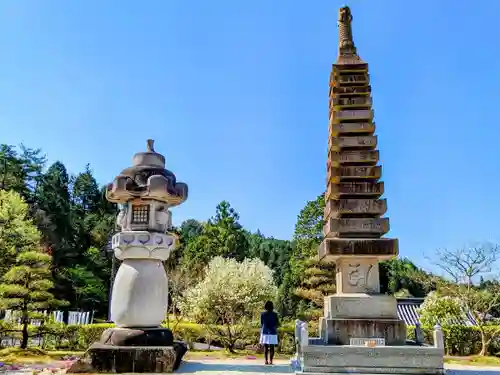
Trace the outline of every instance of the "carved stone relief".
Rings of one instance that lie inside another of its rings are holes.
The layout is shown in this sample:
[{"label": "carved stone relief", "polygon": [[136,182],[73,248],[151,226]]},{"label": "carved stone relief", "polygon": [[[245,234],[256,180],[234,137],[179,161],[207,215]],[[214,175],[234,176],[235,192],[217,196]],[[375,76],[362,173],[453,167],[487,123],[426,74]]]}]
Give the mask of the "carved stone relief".
[{"label": "carved stone relief", "polygon": [[370,275],[370,271],[371,271],[374,265],[369,265],[366,267],[362,267],[361,263],[348,263],[348,281],[351,286],[356,287],[366,287],[366,283]]},{"label": "carved stone relief", "polygon": [[354,259],[347,261],[340,261],[338,265],[337,276],[337,291],[341,293],[378,293],[380,289],[378,266],[378,262],[374,259],[370,260]]}]

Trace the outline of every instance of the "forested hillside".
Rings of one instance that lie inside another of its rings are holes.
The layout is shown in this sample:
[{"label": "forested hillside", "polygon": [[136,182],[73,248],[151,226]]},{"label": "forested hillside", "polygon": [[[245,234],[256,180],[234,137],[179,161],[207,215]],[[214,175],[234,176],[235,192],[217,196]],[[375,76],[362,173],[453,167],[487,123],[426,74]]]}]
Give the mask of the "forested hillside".
[{"label": "forested hillside", "polygon": [[[27,217],[38,229],[41,238],[33,237],[28,241],[29,233],[19,234],[19,227],[3,225],[0,231],[0,254],[2,275],[14,265],[17,254],[28,247],[38,247],[51,256],[52,262],[51,268],[54,284],[52,292],[57,300],[67,301],[65,309],[86,311],[95,310],[96,317],[106,319],[111,270],[111,256],[107,249],[107,243],[114,230],[117,208],[105,200],[104,188],[94,178],[92,169],[100,166],[88,166],[82,171],[68,171],[60,161],[48,166],[43,150],[2,144],[0,148],[0,190],[17,192],[28,205]],[[215,209],[212,218],[193,218],[182,223],[176,230],[180,236],[181,244],[165,265],[171,282],[170,291],[172,299],[178,298],[186,288],[197,283],[203,275],[204,268],[213,257],[220,256],[240,261],[246,258],[259,258],[274,271],[274,280],[278,288],[278,305],[281,315],[293,317],[316,317],[322,306],[322,296],[335,292],[335,271],[333,265],[320,262],[314,259],[321,235],[324,200],[321,194],[307,203],[298,215],[293,238],[284,240],[270,237],[259,232],[251,233],[239,224],[239,212],[226,201],[220,202]],[[381,265],[382,288],[387,292],[402,295],[424,297],[427,290],[412,277],[417,272],[423,272],[408,260],[394,260]],[[6,197],[2,205],[11,205],[9,209],[0,209],[0,226],[20,203],[8,202]],[[23,238],[24,244],[11,238]]]}]

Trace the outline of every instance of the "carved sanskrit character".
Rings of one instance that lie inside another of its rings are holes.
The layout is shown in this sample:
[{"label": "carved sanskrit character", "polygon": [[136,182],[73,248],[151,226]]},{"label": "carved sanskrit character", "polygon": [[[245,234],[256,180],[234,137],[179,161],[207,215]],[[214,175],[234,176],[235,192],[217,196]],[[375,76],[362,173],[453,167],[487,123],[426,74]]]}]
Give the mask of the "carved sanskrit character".
[{"label": "carved sanskrit character", "polygon": [[368,211],[370,208],[370,201],[366,200],[367,201],[363,201],[360,205],[359,208],[360,212],[368,212]]},{"label": "carved sanskrit character", "polygon": [[361,264],[349,264],[349,268],[353,268],[348,273],[348,277],[349,283],[351,286],[358,287],[362,287],[366,286],[367,281],[369,277],[371,270],[373,267],[373,265],[368,266],[365,273],[364,271],[361,267]]},{"label": "carved sanskrit character", "polygon": [[360,265],[361,264],[349,264],[349,268],[351,268],[351,270],[349,270],[348,275],[349,284],[353,286],[358,286],[359,283],[362,278],[362,277],[359,271]]}]

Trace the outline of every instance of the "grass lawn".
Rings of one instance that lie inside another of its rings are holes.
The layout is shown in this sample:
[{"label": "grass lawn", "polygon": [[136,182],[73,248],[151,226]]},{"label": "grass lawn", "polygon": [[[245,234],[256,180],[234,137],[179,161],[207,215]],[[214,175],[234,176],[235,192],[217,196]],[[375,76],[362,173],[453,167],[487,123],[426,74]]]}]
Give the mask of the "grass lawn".
[{"label": "grass lawn", "polygon": [[[0,351],[0,362],[7,364],[26,364],[24,365],[47,363],[63,360],[68,357],[82,357],[85,352],[81,351],[45,351],[38,348],[29,348],[25,350],[18,348],[7,348]],[[263,354],[256,353],[252,351],[239,350],[234,353],[230,353],[224,350],[200,351],[189,350],[184,359],[190,360],[211,359],[264,359]],[[275,358],[288,360],[291,355],[280,354],[276,353]]]},{"label": "grass lawn", "polygon": [[464,365],[475,366],[500,366],[500,358],[492,356],[473,356],[463,357],[445,356],[445,363],[452,364]]},{"label": "grass lawn", "polygon": [[8,348],[0,350],[0,362],[7,364],[20,364],[47,363],[62,360],[66,357],[79,357],[83,356],[84,352],[78,351],[45,351],[38,348],[29,348],[24,350],[19,348]]}]

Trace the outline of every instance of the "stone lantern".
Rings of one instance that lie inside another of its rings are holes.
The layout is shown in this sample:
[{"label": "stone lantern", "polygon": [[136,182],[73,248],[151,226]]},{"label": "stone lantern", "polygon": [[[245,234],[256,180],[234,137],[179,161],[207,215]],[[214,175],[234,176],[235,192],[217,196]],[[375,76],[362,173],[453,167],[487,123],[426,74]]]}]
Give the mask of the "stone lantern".
[{"label": "stone lantern", "polygon": [[165,157],[154,150],[153,140],[147,140],[147,152],[139,152],[134,155],[131,167],[125,169],[107,187],[106,198],[111,202],[119,204],[120,211],[117,217],[117,225],[119,232],[113,236],[111,243],[115,256],[122,261],[115,278],[111,298],[111,318],[116,324],[116,328],[107,329],[102,336],[100,342],[93,344],[88,351],[90,358],[90,366],[94,372],[170,372],[178,366],[187,346],[174,342],[171,331],[160,326],[166,316],[168,305],[168,281],[163,264],[178,243],[177,235],[169,231],[172,225],[170,208],[181,204],[187,199],[188,187],[185,183],[177,182],[175,174],[165,168]]},{"label": "stone lantern", "polygon": [[187,198],[188,188],[186,184],[176,181],[175,175],[165,168],[165,157],[154,151],[153,141],[148,139],[148,151],[134,154],[132,166],[123,170],[113,183],[108,185],[106,196],[109,201],[120,205],[120,212],[117,218],[117,225],[120,231],[112,237],[112,246],[115,256],[122,261],[114,281],[111,303],[111,318],[120,328],[158,327],[166,316],[168,301],[167,277],[162,262],[167,260],[178,241],[176,234],[168,232],[172,225],[170,208],[183,203]]}]

